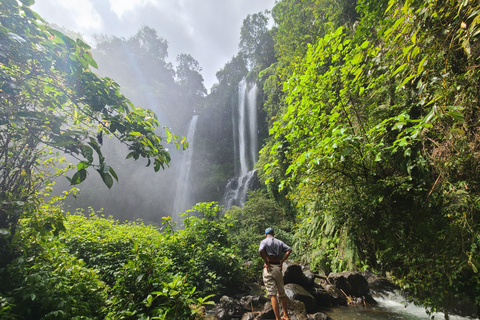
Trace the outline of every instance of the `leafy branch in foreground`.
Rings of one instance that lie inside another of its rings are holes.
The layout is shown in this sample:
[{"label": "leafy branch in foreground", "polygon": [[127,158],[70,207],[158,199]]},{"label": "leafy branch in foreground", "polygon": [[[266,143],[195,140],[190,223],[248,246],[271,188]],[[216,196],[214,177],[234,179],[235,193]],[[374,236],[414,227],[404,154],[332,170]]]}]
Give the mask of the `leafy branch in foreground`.
[{"label": "leafy branch in foreground", "polygon": [[0,251],[4,251],[7,244],[14,237],[16,225],[21,214],[26,211],[26,206],[35,206],[34,196],[37,185],[43,183],[34,177],[40,159],[51,157],[44,150],[45,146],[59,150],[78,160],[75,173],[69,180],[73,186],[87,179],[87,170],[91,168],[98,172],[109,189],[118,178],[113,168],[108,165],[102,151],[103,135],[112,135],[127,146],[129,151],[127,158],[145,158],[156,172],[170,163],[170,156],[163,143],[174,142],[178,148],[181,142],[166,128],[166,140],[157,133],[158,121],[153,111],[136,107],[121,93],[118,84],[109,78],[100,78],[89,69],[97,67],[87,44],[80,40],[74,40],[49,27],[41,17],[29,8],[33,1],[6,0],[0,3],[0,202]]}]

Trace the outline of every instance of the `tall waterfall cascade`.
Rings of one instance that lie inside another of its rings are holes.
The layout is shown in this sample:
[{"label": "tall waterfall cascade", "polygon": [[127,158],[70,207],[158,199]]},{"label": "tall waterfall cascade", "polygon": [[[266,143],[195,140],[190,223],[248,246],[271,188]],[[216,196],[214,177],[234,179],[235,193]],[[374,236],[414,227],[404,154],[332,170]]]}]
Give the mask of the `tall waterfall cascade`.
[{"label": "tall waterfall cascade", "polygon": [[189,143],[189,148],[183,152],[181,162],[180,171],[177,176],[177,180],[174,204],[174,212],[173,217],[175,222],[179,222],[179,218],[178,214],[185,211],[191,207],[189,202],[191,198],[190,194],[191,192],[190,172],[192,164],[193,152],[194,152],[193,148],[194,144],[193,140],[195,135],[196,126],[198,115],[194,115],[190,121],[188,127],[187,136],[187,140]]},{"label": "tall waterfall cascade", "polygon": [[242,207],[246,200],[247,190],[250,189],[256,180],[256,173],[253,168],[258,158],[258,147],[257,108],[256,104],[257,90],[256,84],[248,84],[244,78],[239,84],[238,93],[238,114],[234,123],[234,129],[235,131],[233,135],[237,140],[233,145],[239,150],[235,150],[235,163],[239,162],[239,166],[234,167],[236,176],[228,181],[223,199],[226,209],[228,209],[235,205]]}]

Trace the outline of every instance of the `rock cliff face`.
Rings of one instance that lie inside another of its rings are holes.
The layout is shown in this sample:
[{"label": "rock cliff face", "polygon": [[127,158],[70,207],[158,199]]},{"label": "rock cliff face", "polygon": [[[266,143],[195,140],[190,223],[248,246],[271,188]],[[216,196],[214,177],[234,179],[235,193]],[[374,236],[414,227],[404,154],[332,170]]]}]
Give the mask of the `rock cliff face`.
[{"label": "rock cliff face", "polygon": [[[376,303],[370,292],[370,283],[376,286],[376,290],[392,291],[396,287],[385,279],[376,276],[370,273],[347,272],[333,273],[327,276],[323,276],[313,273],[306,266],[288,260],[283,266],[283,272],[286,294],[288,298],[288,312],[291,320],[325,320],[330,318],[321,312],[322,308],[332,307],[344,305],[371,304]],[[213,310],[209,312],[208,318],[214,320],[251,320],[276,319],[269,299],[262,295],[243,295],[239,294],[232,297],[223,296]]]}]

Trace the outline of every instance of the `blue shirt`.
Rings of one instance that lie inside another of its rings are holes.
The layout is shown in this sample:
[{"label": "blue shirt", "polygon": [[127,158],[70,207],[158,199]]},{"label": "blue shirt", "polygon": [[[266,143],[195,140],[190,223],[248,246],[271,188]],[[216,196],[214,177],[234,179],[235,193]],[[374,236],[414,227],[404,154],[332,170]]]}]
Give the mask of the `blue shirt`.
[{"label": "blue shirt", "polygon": [[274,256],[279,257],[282,252],[286,252],[292,249],[282,241],[273,237],[274,236],[268,236],[263,240],[261,242],[259,248],[259,252],[264,250],[268,257],[269,256]]}]

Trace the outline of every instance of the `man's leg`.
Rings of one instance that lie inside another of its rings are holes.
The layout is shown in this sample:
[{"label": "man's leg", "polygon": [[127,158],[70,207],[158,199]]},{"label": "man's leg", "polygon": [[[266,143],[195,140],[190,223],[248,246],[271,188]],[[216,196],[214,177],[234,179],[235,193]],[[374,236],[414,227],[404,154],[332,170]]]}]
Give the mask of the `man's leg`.
[{"label": "man's leg", "polygon": [[271,298],[272,309],[273,308],[275,314],[276,320],[281,320],[279,306],[278,300],[276,295],[272,295]]},{"label": "man's leg", "polygon": [[[282,319],[287,320],[289,320],[290,319],[288,315],[288,301],[287,296],[284,296],[280,297],[281,302],[283,311],[283,315]],[[272,304],[273,306],[273,303]]]}]

